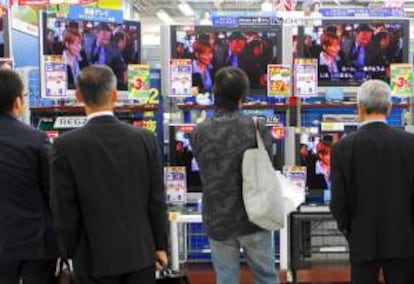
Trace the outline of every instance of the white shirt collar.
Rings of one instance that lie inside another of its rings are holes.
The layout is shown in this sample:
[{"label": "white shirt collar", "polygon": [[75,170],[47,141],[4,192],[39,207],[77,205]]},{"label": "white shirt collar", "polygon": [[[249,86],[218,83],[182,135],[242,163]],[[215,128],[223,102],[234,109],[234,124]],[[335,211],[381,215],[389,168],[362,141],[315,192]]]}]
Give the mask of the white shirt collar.
[{"label": "white shirt collar", "polygon": [[371,120],[366,120],[360,123],[359,126],[360,127],[361,127],[368,124],[373,123],[380,122],[387,123],[385,119],[373,119]]},{"label": "white shirt collar", "polygon": [[99,111],[95,112],[87,116],[87,121],[88,121],[94,118],[102,116],[114,116],[114,115],[113,111]]}]

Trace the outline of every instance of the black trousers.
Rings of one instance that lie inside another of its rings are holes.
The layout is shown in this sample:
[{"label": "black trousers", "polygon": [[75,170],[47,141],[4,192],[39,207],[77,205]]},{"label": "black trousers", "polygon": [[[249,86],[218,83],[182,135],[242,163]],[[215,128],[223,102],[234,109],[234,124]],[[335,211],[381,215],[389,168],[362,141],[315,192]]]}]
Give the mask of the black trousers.
[{"label": "black trousers", "polygon": [[18,284],[21,278],[24,284],[52,284],[55,282],[56,260],[35,260],[31,261],[0,261],[0,284]]},{"label": "black trousers", "polygon": [[155,266],[150,267],[133,272],[125,274],[111,276],[103,277],[92,277],[88,276],[84,277],[78,277],[76,280],[76,284],[155,284]]},{"label": "black trousers", "polygon": [[351,276],[352,284],[378,284],[379,274],[381,268],[382,268],[384,279],[386,284],[414,284],[414,258],[407,258],[405,259],[390,259],[378,260],[366,262],[351,262]]}]

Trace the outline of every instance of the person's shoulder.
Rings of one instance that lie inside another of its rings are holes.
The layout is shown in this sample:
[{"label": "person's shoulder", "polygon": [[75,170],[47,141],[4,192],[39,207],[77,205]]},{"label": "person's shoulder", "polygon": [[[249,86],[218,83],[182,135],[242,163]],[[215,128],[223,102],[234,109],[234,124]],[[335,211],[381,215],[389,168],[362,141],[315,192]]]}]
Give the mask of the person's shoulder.
[{"label": "person's shoulder", "polygon": [[16,119],[17,120],[12,121],[13,126],[14,130],[19,132],[23,135],[28,138],[40,138],[44,136],[45,135],[42,131],[31,126]]},{"label": "person's shoulder", "polygon": [[143,137],[149,139],[147,138],[152,138],[156,135],[154,133],[147,129],[140,127],[121,121],[119,121],[118,126],[119,127],[123,130],[124,133],[135,137]]},{"label": "person's shoulder", "polygon": [[78,128],[65,132],[61,134],[54,140],[54,144],[66,144],[71,142],[80,138],[84,135],[85,132],[84,131],[85,126]]}]

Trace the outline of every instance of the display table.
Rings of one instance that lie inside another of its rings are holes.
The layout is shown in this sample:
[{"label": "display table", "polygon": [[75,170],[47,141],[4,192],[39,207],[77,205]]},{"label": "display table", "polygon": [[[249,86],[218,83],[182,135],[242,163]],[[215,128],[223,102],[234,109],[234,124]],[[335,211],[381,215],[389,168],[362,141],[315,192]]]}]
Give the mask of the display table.
[{"label": "display table", "polygon": [[348,263],[348,246],[346,240],[337,229],[333,216],[326,207],[315,206],[312,211],[312,206],[308,206],[301,212],[292,212],[289,217],[289,269],[293,283],[296,283],[297,273],[298,269],[309,267],[316,264],[343,264]]},{"label": "display table", "polygon": [[169,215],[170,238],[171,244],[171,266],[172,270],[177,271],[179,270],[179,232],[178,227],[179,223],[201,223],[202,219],[201,214],[194,213],[188,214],[183,214],[179,212],[170,212]]}]

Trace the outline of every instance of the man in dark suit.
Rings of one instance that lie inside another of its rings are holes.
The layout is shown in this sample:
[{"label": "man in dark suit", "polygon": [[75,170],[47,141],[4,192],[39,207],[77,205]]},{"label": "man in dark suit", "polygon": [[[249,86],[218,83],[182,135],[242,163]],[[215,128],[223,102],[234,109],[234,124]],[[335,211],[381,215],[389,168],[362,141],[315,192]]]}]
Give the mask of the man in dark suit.
[{"label": "man in dark suit", "polygon": [[357,95],[358,105],[358,112],[361,123],[359,130],[342,139],[334,145],[331,154],[331,166],[332,192],[331,209],[340,229],[348,240],[350,248],[351,272],[352,283],[359,284],[378,283],[379,271],[382,267],[386,283],[412,284],[414,280],[413,268],[414,262],[414,135],[400,130],[394,129],[387,125],[385,119],[391,109],[390,88],[386,83],[376,80],[366,81],[361,87]]},{"label": "man in dark suit", "polygon": [[115,74],[117,79],[118,89],[123,89],[124,91],[127,87],[127,64],[124,59],[121,51],[115,43],[111,42],[112,32],[111,28],[105,23],[100,23],[96,28],[96,39],[91,45],[86,47],[86,50],[88,62],[92,64],[107,65],[112,68]]},{"label": "man in dark suit", "polygon": [[232,32],[228,38],[228,48],[223,52],[219,54],[215,54],[214,61],[214,66],[215,74],[220,68],[228,66],[238,67],[249,73],[247,69],[249,68],[249,60],[246,53],[246,47],[247,41],[245,36],[240,32]]},{"label": "man in dark suit", "polygon": [[166,265],[167,234],[166,211],[160,159],[156,137],[150,132],[119,121],[113,114],[113,107],[116,100],[116,79],[111,69],[105,66],[94,66],[83,68],[78,81],[77,99],[84,102],[88,120],[85,126],[58,137],[54,142],[51,163],[51,205],[55,216],[58,233],[63,239],[66,256],[74,259],[74,269],[78,283],[123,283],[155,283],[155,262],[160,266]]},{"label": "man in dark suit", "polygon": [[17,118],[22,115],[24,107],[24,86],[18,75],[12,71],[3,69],[0,73],[0,190],[0,284],[18,284],[21,277],[25,284],[53,283],[54,275],[58,253],[58,248],[48,205],[49,187],[49,162],[48,149],[49,143],[46,135],[20,122]]}]

